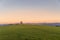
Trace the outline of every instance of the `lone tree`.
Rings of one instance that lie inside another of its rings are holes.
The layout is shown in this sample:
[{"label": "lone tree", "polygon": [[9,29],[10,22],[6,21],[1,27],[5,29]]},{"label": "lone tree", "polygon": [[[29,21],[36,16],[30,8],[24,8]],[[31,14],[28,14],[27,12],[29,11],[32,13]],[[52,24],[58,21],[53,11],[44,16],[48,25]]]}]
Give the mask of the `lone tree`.
[{"label": "lone tree", "polygon": [[23,21],[20,21],[20,24],[23,24]]}]

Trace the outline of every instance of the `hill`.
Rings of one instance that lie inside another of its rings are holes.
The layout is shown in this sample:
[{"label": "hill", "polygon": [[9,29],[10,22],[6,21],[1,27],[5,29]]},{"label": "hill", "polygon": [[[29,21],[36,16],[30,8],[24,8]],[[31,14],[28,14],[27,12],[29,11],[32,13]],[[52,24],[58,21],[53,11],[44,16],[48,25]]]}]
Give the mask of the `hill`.
[{"label": "hill", "polygon": [[60,27],[49,26],[39,25],[27,25],[29,24],[23,25],[24,24],[20,25],[12,25],[4,26],[0,26],[0,40],[60,40]]}]

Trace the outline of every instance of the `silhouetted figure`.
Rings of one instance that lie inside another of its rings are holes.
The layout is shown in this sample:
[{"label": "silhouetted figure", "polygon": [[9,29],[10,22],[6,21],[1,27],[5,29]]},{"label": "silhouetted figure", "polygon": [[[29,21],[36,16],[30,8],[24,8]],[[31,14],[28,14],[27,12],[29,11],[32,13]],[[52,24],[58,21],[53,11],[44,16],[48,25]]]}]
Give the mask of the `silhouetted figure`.
[{"label": "silhouetted figure", "polygon": [[21,22],[20,20],[20,24],[23,24],[22,20]]}]

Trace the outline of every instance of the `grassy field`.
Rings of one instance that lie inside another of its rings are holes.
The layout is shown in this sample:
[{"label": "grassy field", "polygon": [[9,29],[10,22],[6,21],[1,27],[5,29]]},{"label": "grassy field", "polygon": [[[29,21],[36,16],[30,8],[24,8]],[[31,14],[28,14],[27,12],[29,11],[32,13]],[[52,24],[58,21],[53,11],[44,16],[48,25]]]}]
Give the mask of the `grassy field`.
[{"label": "grassy field", "polygon": [[44,26],[40,25],[42,26],[36,25],[9,25],[7,26],[0,26],[0,40],[60,40],[60,27],[54,27],[48,26]]}]

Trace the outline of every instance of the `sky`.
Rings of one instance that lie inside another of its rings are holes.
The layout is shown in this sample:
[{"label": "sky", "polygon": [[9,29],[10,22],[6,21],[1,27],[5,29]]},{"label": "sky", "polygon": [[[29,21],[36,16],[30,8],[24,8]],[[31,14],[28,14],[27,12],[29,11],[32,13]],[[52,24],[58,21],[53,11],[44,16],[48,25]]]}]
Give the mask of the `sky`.
[{"label": "sky", "polygon": [[22,21],[25,23],[32,23],[45,22],[60,22],[60,0],[0,0],[0,24],[14,23],[16,23]]}]

